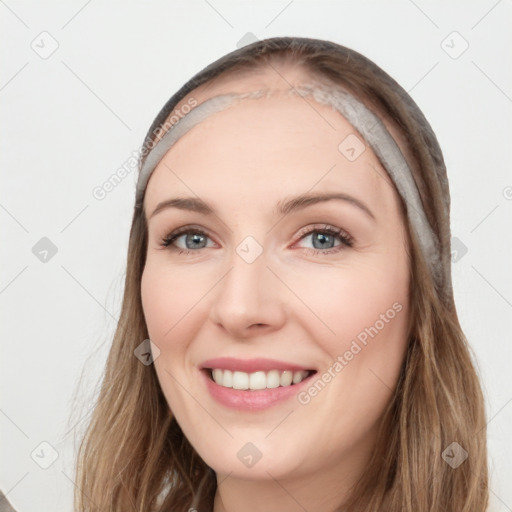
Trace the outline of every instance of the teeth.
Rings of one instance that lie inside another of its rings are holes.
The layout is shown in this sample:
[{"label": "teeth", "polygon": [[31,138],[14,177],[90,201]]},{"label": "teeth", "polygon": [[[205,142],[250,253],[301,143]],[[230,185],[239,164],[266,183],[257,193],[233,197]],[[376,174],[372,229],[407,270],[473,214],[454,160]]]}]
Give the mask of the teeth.
[{"label": "teeth", "polygon": [[245,372],[217,369],[213,369],[212,374],[213,380],[218,384],[225,387],[242,390],[256,390],[276,388],[280,386],[289,386],[293,384],[298,384],[310,374],[308,370],[298,371],[286,371],[272,370],[268,372],[258,371],[250,374]]}]

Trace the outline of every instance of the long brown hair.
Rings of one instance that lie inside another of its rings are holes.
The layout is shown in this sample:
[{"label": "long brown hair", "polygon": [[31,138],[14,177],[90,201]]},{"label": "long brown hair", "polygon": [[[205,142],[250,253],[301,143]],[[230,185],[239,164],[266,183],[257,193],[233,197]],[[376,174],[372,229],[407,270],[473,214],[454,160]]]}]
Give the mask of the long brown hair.
[{"label": "long brown hair", "polygon": [[[194,76],[164,106],[152,124],[144,141],[142,159],[153,146],[158,132],[180,100],[200,85],[213,80],[228,71],[251,71],[284,58],[300,66],[314,76],[339,83],[361,98],[370,99],[377,113],[391,119],[405,139],[413,159],[415,178],[428,220],[438,240],[444,275],[444,286],[434,283],[406,217],[410,244],[411,304],[411,334],[399,381],[380,425],[379,440],[365,472],[353,490],[349,502],[343,505],[344,511],[429,512],[484,512],[488,502],[488,479],[485,412],[483,396],[469,346],[459,324],[451,288],[450,255],[449,194],[444,161],[438,142],[430,126],[410,96],[387,74],[363,55],[332,42],[305,38],[279,37],[255,42],[219,59]],[[142,308],[140,286],[147,246],[147,228],[143,207],[135,206],[130,234],[124,294],[120,319],[106,365],[104,377],[98,399],[78,453],[75,503],[77,512],[188,511],[200,483],[204,485],[196,507],[200,512],[212,510],[216,487],[215,473],[200,457],[188,441],[170,411],[159,385],[153,365],[145,366],[134,356],[134,350],[148,335]],[[457,468],[449,464],[445,456],[447,450],[465,450],[469,456]]]}]

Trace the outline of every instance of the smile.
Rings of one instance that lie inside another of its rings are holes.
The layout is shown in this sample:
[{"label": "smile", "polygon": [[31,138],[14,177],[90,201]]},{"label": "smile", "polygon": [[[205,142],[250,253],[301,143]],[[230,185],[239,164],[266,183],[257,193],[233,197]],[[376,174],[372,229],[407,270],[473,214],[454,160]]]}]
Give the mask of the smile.
[{"label": "smile", "polygon": [[258,371],[251,373],[214,368],[216,369],[209,369],[212,380],[217,384],[224,387],[239,390],[258,390],[292,386],[298,384],[314,372],[314,370],[298,370],[300,371],[286,370],[283,371],[275,369],[268,371]]}]

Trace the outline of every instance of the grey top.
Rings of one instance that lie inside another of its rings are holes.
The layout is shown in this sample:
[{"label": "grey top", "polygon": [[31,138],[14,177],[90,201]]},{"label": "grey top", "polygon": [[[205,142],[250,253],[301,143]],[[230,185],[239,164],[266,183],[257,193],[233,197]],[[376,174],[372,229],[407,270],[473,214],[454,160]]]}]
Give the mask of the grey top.
[{"label": "grey top", "polygon": [[0,489],[0,512],[16,512],[16,511],[9,502],[2,491]]}]

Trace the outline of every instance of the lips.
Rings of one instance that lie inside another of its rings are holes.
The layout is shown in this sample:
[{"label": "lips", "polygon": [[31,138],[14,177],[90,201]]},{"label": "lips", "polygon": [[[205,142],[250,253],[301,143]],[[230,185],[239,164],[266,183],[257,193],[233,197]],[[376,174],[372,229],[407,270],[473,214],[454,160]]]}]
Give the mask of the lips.
[{"label": "lips", "polygon": [[[200,373],[206,388],[212,398],[222,405],[232,409],[255,412],[270,408],[291,399],[310,382],[313,374],[317,373],[316,369],[290,362],[266,358],[242,359],[227,357],[204,360],[199,366]],[[275,378],[278,373],[283,380],[286,375],[288,380],[284,382]],[[265,387],[263,384],[262,373],[266,374]],[[220,382],[218,384],[213,377],[213,371]],[[290,374],[293,374],[293,380],[289,383]],[[228,382],[224,380],[228,373]]]},{"label": "lips", "polygon": [[217,384],[213,379],[209,369],[205,368],[199,371],[199,373],[206,390],[215,401],[222,406],[239,411],[253,412],[266,410],[277,406],[291,400],[310,383],[313,376],[309,375],[299,383],[272,388],[258,389],[235,389]]}]

